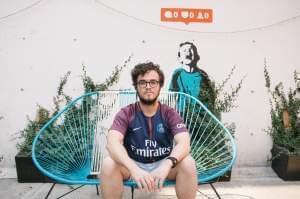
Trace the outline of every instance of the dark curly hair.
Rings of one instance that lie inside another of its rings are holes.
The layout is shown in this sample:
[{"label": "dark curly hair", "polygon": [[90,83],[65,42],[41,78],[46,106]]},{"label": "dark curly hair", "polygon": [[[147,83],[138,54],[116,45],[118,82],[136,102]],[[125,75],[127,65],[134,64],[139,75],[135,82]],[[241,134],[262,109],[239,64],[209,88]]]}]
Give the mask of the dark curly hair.
[{"label": "dark curly hair", "polygon": [[151,62],[147,62],[145,63],[141,63],[136,65],[131,71],[131,75],[133,84],[136,89],[137,81],[137,79],[139,75],[140,75],[144,76],[147,72],[152,71],[152,70],[157,72],[159,76],[159,79],[160,87],[162,87],[164,83],[165,78],[163,72],[160,68],[160,66],[155,64]]}]

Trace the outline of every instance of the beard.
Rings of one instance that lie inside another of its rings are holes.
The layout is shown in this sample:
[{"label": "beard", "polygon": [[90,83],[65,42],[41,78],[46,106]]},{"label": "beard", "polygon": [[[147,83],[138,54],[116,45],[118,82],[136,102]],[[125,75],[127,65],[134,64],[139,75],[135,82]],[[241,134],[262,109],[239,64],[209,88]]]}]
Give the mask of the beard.
[{"label": "beard", "polygon": [[137,94],[140,100],[140,104],[141,103],[145,105],[151,105],[155,104],[156,101],[158,97],[158,95],[152,99],[147,99],[142,96],[141,95],[138,91]]}]

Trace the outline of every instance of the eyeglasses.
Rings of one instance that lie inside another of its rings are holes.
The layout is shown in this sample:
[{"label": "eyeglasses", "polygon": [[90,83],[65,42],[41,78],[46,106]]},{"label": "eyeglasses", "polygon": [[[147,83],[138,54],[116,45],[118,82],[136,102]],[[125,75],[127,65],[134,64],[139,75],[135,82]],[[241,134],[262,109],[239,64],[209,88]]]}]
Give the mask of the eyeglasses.
[{"label": "eyeglasses", "polygon": [[145,80],[141,80],[137,82],[137,85],[141,87],[142,88],[146,88],[147,86],[148,83],[150,87],[153,88],[157,86],[158,86],[159,82],[160,81],[154,80],[147,81]]}]

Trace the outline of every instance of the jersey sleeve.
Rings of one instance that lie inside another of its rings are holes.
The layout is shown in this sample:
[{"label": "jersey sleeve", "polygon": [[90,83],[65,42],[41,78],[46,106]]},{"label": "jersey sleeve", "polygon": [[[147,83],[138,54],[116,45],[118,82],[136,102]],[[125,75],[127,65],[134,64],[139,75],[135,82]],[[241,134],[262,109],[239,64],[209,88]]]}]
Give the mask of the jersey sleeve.
[{"label": "jersey sleeve", "polygon": [[166,116],[167,117],[166,119],[168,126],[171,130],[172,134],[174,135],[178,133],[188,132],[187,128],[182,119],[178,113],[175,109],[169,108],[167,113]]},{"label": "jersey sleeve", "polygon": [[125,135],[128,127],[129,122],[128,119],[126,112],[124,109],[121,109],[116,115],[113,121],[113,123],[110,128],[110,130],[115,130],[123,134],[124,135]]}]

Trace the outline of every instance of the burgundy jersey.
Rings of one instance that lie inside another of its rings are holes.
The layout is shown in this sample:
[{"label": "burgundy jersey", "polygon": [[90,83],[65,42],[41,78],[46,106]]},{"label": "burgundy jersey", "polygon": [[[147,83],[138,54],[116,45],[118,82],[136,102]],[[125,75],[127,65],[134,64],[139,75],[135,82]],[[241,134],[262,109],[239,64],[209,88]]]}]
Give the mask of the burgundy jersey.
[{"label": "burgundy jersey", "polygon": [[156,113],[152,117],[148,117],[144,115],[140,107],[138,101],[137,103],[131,104],[123,108],[119,111],[115,117],[112,125],[110,129],[118,131],[124,135],[124,145],[128,153],[129,157],[136,161],[144,163],[149,163],[157,161],[169,156],[173,147],[173,139],[175,134],[179,133],[188,132],[181,118],[177,112],[172,108],[168,106],[163,104],[159,104],[159,107]]}]

